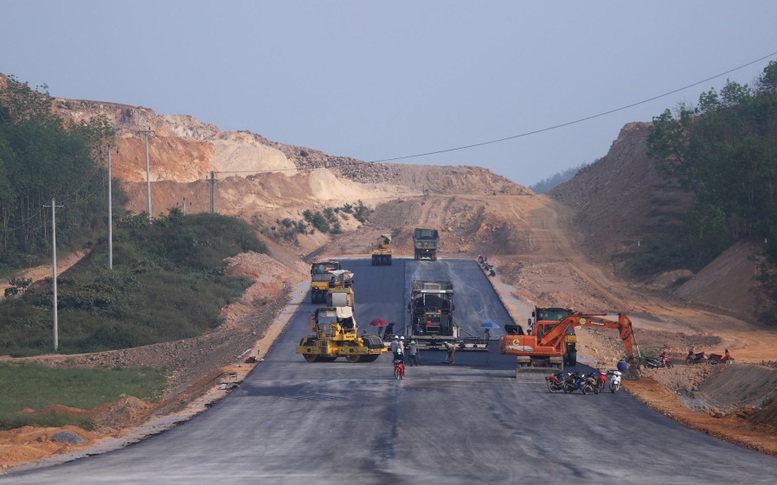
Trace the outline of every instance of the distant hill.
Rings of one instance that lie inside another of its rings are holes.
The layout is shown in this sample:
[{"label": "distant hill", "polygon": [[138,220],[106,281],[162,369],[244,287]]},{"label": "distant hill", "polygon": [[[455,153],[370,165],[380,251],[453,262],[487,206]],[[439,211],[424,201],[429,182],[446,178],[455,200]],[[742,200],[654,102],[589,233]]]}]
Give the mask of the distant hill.
[{"label": "distant hill", "polygon": [[528,187],[534,192],[540,194],[546,193],[557,186],[572,179],[580,170],[589,164],[584,163],[582,164],[557,173],[550,177],[542,180]]}]

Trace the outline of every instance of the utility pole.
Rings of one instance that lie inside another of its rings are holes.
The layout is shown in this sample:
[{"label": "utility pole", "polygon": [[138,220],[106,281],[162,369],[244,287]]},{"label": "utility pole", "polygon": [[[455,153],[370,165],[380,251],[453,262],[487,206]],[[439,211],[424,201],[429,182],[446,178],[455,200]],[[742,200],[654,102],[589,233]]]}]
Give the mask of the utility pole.
[{"label": "utility pole", "polygon": [[147,193],[148,211],[148,215],[149,223],[153,222],[152,221],[152,211],[151,196],[150,173],[149,155],[148,140],[149,135],[154,131],[149,127],[145,130],[138,132],[144,135],[145,141],[146,172],[147,178]]},{"label": "utility pole", "polygon": [[108,265],[109,269],[113,269],[113,255],[112,232],[112,173],[111,150],[112,146],[108,143]]},{"label": "utility pole", "polygon": [[210,175],[210,213],[213,214],[215,213],[215,172],[211,170]]},{"label": "utility pole", "polygon": [[53,349],[56,353],[58,349],[58,312],[57,308],[58,304],[57,285],[57,269],[56,246],[56,207],[64,207],[55,205],[55,198],[52,196],[51,205],[49,206],[44,205],[44,207],[50,207],[52,210],[52,246],[53,256],[52,260],[53,274]]}]

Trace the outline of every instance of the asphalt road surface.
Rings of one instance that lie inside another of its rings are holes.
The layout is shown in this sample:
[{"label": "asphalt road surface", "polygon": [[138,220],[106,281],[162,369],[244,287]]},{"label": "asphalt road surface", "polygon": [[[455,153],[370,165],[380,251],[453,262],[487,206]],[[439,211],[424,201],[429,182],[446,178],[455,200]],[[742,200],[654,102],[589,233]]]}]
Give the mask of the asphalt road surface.
[{"label": "asphalt road surface", "polygon": [[[457,352],[455,365],[444,365],[442,352],[424,351],[421,366],[408,368],[405,380],[394,380],[390,354],[370,363],[347,363],[343,358],[331,363],[309,363],[293,351],[296,344],[309,330],[309,314],[314,307],[306,297],[272,350],[242,385],[208,411],[171,430],[119,450],[47,468],[26,471],[0,477],[1,483],[135,483],[149,484],[172,483],[202,484],[223,483],[344,483],[367,484],[402,483],[728,483],[775,483],[776,458],[725,443],[684,427],[646,407],[624,393],[592,395],[549,393],[541,378],[515,380],[512,358],[497,354],[493,340],[490,352]],[[475,261],[453,260],[418,262],[395,258],[392,266],[372,267],[368,260],[346,260],[343,266],[355,272],[356,318],[364,327],[374,317],[403,323],[407,318],[406,303],[411,279],[447,279],[454,282],[456,319],[466,333],[479,334],[482,321],[507,322],[509,317]]]}]

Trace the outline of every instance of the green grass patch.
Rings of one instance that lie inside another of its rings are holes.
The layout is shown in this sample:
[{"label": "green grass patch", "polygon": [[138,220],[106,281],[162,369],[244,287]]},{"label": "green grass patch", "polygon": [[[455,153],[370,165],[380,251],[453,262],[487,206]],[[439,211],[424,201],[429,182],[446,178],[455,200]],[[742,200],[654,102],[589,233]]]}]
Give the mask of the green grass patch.
[{"label": "green grass patch", "polygon": [[53,404],[88,410],[104,404],[117,401],[127,394],[152,403],[161,397],[167,382],[165,373],[160,370],[145,368],[54,368],[29,364],[2,364],[0,368],[0,387],[3,391],[0,401],[0,429],[11,429],[23,426],[60,426],[68,424],[90,429],[92,425],[89,419],[75,418],[64,415],[34,415],[18,412],[29,407],[37,411]]}]

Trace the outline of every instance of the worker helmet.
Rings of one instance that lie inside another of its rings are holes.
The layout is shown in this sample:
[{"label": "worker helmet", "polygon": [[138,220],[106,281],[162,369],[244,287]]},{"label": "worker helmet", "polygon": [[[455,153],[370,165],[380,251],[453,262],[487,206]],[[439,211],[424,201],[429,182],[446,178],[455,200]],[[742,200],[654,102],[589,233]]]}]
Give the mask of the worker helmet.
[{"label": "worker helmet", "polygon": [[398,340],[398,336],[396,335],[394,335],[393,340]]},{"label": "worker helmet", "polygon": [[405,340],[403,335],[401,338],[400,336],[400,340],[404,341]]}]

